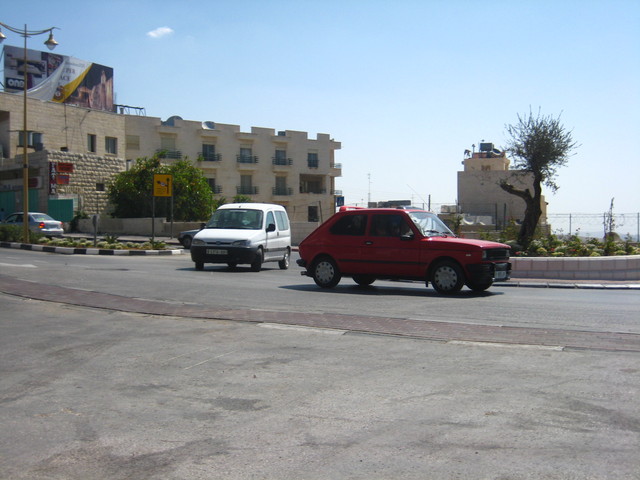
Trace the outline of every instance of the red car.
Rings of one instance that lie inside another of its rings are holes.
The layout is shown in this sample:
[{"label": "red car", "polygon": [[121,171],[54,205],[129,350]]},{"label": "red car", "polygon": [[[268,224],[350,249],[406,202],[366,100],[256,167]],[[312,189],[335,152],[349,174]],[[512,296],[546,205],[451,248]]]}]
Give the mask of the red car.
[{"label": "red car", "polygon": [[303,275],[311,276],[317,285],[323,288],[332,288],[338,284],[342,276],[351,277],[358,285],[370,285],[377,279],[404,279],[430,282],[437,292],[447,294],[458,292],[465,285],[475,291],[483,291],[489,288],[495,280],[504,281],[510,279],[511,265],[509,261],[510,247],[504,244],[488,241],[457,238],[435,214],[417,209],[365,208],[341,207],[340,211],[325,222],[300,243],[298,264],[305,269]]}]

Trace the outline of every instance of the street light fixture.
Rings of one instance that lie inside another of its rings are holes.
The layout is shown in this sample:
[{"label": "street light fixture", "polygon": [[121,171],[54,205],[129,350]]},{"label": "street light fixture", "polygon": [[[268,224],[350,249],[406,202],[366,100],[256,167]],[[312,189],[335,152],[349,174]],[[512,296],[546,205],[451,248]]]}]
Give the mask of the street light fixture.
[{"label": "street light fixture", "polygon": [[[23,243],[29,243],[29,221],[28,217],[29,205],[29,173],[28,150],[27,108],[27,92],[28,88],[27,81],[27,38],[34,36],[49,33],[49,38],[43,43],[52,51],[58,44],[53,36],[53,30],[58,27],[53,27],[43,30],[28,30],[26,24],[22,30],[10,26],[0,22],[0,27],[7,29],[7,30],[20,35],[24,38],[23,81],[24,106],[23,113],[23,197]],[[6,39],[0,28],[0,44]]]}]

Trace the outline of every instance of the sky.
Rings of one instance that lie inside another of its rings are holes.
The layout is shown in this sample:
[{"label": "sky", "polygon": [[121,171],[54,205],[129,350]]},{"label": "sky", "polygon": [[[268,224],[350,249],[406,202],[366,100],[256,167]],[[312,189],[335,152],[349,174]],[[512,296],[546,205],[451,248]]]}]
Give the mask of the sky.
[{"label": "sky", "polygon": [[[464,151],[487,141],[501,150],[508,142],[506,127],[531,111],[558,118],[579,146],[557,176],[558,192],[544,191],[550,214],[607,212],[613,200],[615,213],[640,213],[640,155],[633,149],[640,138],[640,2],[636,0],[387,0],[190,0],[28,1],[0,0],[0,22],[19,28],[42,29],[56,26],[57,53],[113,67],[116,103],[145,108],[147,115],[164,119],[176,114],[185,119],[238,125],[247,132],[252,126],[308,132],[311,139],[324,132],[342,144],[334,160],[342,165],[342,176],[335,181],[347,204],[404,199],[420,205],[456,204],[458,171],[463,170]],[[5,44],[21,46],[23,39],[7,31]],[[44,36],[29,39],[29,49],[43,49]]]}]

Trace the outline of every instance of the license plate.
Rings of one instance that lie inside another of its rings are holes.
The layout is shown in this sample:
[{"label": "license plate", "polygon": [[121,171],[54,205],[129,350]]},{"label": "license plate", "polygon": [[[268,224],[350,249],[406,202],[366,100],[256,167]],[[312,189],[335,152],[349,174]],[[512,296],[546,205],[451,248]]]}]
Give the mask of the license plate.
[{"label": "license plate", "polygon": [[507,272],[505,271],[496,271],[495,274],[495,280],[499,280],[506,279],[507,277]]},{"label": "license plate", "polygon": [[225,255],[227,254],[227,250],[221,249],[206,249],[206,254],[211,255]]}]

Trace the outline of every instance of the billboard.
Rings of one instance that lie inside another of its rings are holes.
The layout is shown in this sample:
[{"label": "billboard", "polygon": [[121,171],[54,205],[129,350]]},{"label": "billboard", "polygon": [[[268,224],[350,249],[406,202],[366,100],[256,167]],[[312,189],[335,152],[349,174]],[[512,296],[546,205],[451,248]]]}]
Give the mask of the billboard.
[{"label": "billboard", "polygon": [[28,96],[42,100],[70,104],[93,109],[113,111],[113,68],[62,55],[28,49],[26,63],[24,57],[24,49],[19,47],[4,46],[4,77],[5,92],[15,93],[24,91],[24,74],[26,68]]}]

